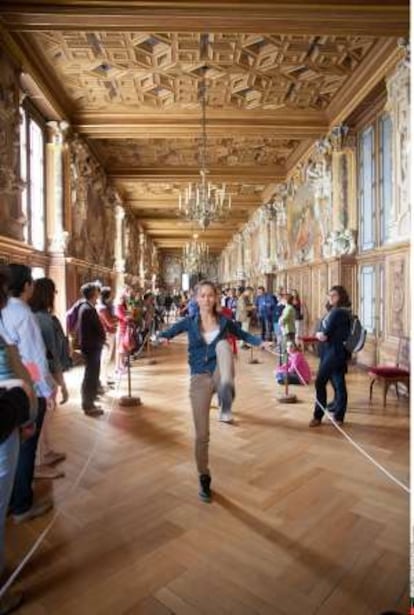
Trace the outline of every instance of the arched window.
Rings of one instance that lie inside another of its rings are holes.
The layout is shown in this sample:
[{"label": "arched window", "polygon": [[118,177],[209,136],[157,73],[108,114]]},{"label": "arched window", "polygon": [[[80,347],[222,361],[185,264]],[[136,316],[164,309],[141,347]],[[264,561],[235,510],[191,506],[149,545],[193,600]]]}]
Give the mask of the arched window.
[{"label": "arched window", "polygon": [[24,239],[38,250],[45,250],[45,148],[45,136],[43,124],[28,107],[23,106],[20,110],[21,115],[20,136],[20,175],[26,186],[21,194],[22,204],[22,211],[26,219],[26,223],[24,227]]},{"label": "arched window", "polygon": [[359,239],[361,251],[371,250],[387,242],[390,237],[390,225],[393,196],[392,171],[392,120],[388,113],[375,116],[375,120],[359,132],[358,162],[359,171],[358,176],[358,193],[360,230]]}]

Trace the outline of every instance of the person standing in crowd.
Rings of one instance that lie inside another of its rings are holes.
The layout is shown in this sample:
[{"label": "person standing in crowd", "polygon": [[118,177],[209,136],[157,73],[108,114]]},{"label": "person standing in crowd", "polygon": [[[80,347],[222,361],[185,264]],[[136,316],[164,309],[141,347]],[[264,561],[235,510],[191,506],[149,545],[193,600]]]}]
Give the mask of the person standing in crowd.
[{"label": "person standing in crowd", "polygon": [[21,443],[16,473],[9,509],[16,524],[20,523],[45,514],[53,507],[53,501],[49,498],[35,501],[32,486],[38,442],[46,410],[46,400],[54,394],[55,384],[49,371],[46,356],[46,350],[37,319],[30,309],[28,304],[33,292],[33,281],[30,268],[22,264],[11,263],[8,267],[10,276],[9,283],[9,290],[10,296],[7,303],[1,311],[0,328],[0,335],[10,343],[17,347],[22,362],[31,376],[37,396],[37,411],[36,428],[33,434]]},{"label": "person standing in crowd", "polygon": [[187,304],[186,311],[186,315],[187,315],[191,318],[198,315],[199,311],[199,306],[197,300],[198,285],[195,285],[193,289],[190,292],[190,298]]},{"label": "person standing in crowd", "polygon": [[282,345],[282,331],[280,322],[280,318],[282,314],[285,307],[285,304],[282,299],[284,293],[283,288],[280,288],[276,296],[276,303],[273,314],[273,329],[275,341],[276,344],[280,349]]},{"label": "person standing in crowd", "polygon": [[[16,473],[21,439],[29,437],[34,434],[37,409],[37,400],[30,375],[22,363],[16,346],[12,345],[0,335],[0,580],[5,574],[5,547],[4,534],[6,517]],[[8,589],[0,599],[0,613],[7,613],[18,607],[22,601],[23,595]],[[7,270],[3,266],[0,270],[0,315],[8,300],[8,284],[9,276]]]},{"label": "person standing in crowd", "polygon": [[[237,322],[239,322],[241,327],[244,332],[249,332],[251,309],[252,307],[249,298],[249,291],[243,287],[239,287],[238,292],[236,312],[235,318]],[[240,343],[240,348],[248,349],[249,347],[242,339]]]},{"label": "person standing in crowd", "polygon": [[169,322],[170,314],[172,309],[173,303],[173,297],[172,297],[170,292],[168,291],[165,297],[165,308],[166,320],[167,324]]},{"label": "person standing in crowd", "polygon": [[[12,384],[20,381],[12,380],[2,380],[6,373],[2,370],[5,366],[4,361],[6,349],[6,345],[0,335],[0,468],[0,579],[2,579],[5,572],[5,545],[4,537],[6,516],[17,465],[20,443],[19,427],[30,419],[30,406],[28,394],[22,382],[18,387]],[[8,590],[0,598],[0,614],[7,614],[19,607],[23,600],[23,593]]]},{"label": "person standing in crowd", "polygon": [[[49,278],[41,278],[34,281],[33,294],[29,300],[29,304],[37,319],[46,349],[49,370],[55,382],[56,386],[60,388],[61,394],[61,405],[68,400],[69,396],[63,373],[64,368],[61,361],[58,333],[53,315],[56,287],[53,281]],[[35,478],[43,478],[50,479],[63,477],[64,473],[52,466],[66,459],[66,454],[52,449],[50,431],[51,419],[56,408],[56,397],[57,389],[47,400],[47,406],[38,445],[37,462],[35,470]]]},{"label": "person standing in crowd", "polygon": [[116,343],[116,372],[119,376],[123,373],[126,367],[127,357],[127,352],[124,344],[129,324],[133,319],[129,309],[129,303],[131,294],[131,290],[129,287],[125,287],[117,296],[115,303],[115,315],[118,321],[118,326],[116,332],[115,345]]},{"label": "person standing in crowd", "polygon": [[231,312],[231,317],[233,320],[236,319],[237,301],[238,303],[237,293],[236,289],[232,288],[229,290],[229,294],[228,299],[226,303],[226,308],[228,308]]},{"label": "person standing in crowd", "polygon": [[211,501],[211,478],[209,466],[209,414],[211,401],[214,391],[218,393],[222,420],[229,423],[232,419],[231,409],[235,393],[234,384],[234,364],[232,351],[226,340],[228,334],[234,335],[250,344],[263,347],[268,345],[259,338],[243,331],[238,324],[218,313],[217,308],[218,295],[213,283],[206,281],[199,283],[196,298],[199,308],[199,315],[184,318],[157,335],[159,339],[170,339],[183,332],[187,332],[189,345],[188,352],[191,376],[190,383],[190,395],[195,431],[195,455],[200,487],[199,496],[204,501]]},{"label": "person standing in crowd", "polygon": [[292,295],[286,291],[281,297],[281,301],[283,306],[283,310],[279,320],[281,330],[282,338],[281,352],[286,355],[287,342],[291,341],[293,342],[295,338],[295,311],[292,305]]},{"label": "person standing in crowd", "polygon": [[340,285],[334,285],[328,293],[327,314],[321,321],[320,328],[316,335],[320,342],[320,362],[315,384],[317,402],[315,405],[313,417],[309,424],[310,427],[317,427],[321,424],[324,413],[321,407],[326,408],[327,404],[327,393],[326,388],[328,381],[331,381],[334,389],[334,401],[330,409],[333,413],[335,421],[339,424],[343,423],[347,407],[347,393],[345,377],[349,356],[344,344],[350,333],[351,321],[351,303],[346,289]]},{"label": "person standing in crowd", "polygon": [[292,304],[294,308],[295,312],[295,341],[297,345],[300,343],[300,339],[303,334],[304,307],[297,290],[292,290]]},{"label": "person standing in crowd", "polygon": [[112,300],[112,288],[105,286],[101,288],[100,297],[97,304],[97,311],[102,325],[105,331],[106,338],[102,354],[101,363],[102,379],[106,384],[108,386],[113,386],[115,382],[114,376],[110,374],[110,366],[114,359],[115,353],[115,340],[117,324],[118,320],[114,314],[114,310]]},{"label": "person standing in crowd", "polygon": [[266,291],[262,285],[257,288],[257,295],[255,303],[256,309],[260,324],[262,340],[272,340],[273,322],[273,312],[276,305],[276,301],[274,296]]},{"label": "person standing in crowd", "polygon": [[103,414],[103,410],[95,404],[99,389],[100,364],[102,349],[106,339],[105,331],[102,325],[95,307],[100,291],[97,285],[93,283],[86,283],[81,288],[81,292],[85,300],[79,309],[79,329],[80,347],[85,363],[85,368],[83,381],[81,386],[82,408],[86,415],[96,417]]}]

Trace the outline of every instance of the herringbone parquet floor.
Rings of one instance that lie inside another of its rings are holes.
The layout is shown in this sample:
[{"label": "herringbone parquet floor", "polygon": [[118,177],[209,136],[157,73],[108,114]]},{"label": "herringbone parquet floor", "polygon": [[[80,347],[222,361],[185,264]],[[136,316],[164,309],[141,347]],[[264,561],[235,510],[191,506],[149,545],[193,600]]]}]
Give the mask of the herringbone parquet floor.
[{"label": "herringbone parquet floor", "polygon": [[[144,357],[133,364],[132,391],[143,399],[142,407],[119,407],[109,394],[103,401],[108,411],[103,419],[86,418],[79,409],[80,367],[68,374],[72,395],[70,403],[59,408],[54,420],[55,449],[67,451],[66,477],[52,484],[37,481],[36,488],[42,492],[52,489],[60,513],[47,538],[23,572],[19,583],[27,595],[21,615],[194,615],[198,614],[271,615],[377,615],[390,608],[408,612],[409,504],[407,494],[376,470],[329,423],[311,431],[307,425],[311,415],[313,389],[294,387],[300,402],[288,405],[277,402],[279,390],[273,379],[274,356],[258,351],[259,364],[249,364],[250,352],[241,352],[237,364],[236,425],[218,423],[216,408],[211,413],[211,466],[215,496],[213,504],[202,504],[198,499],[187,383],[186,340],[178,339],[154,352],[158,364],[152,365]],[[380,392],[376,392],[374,405],[368,406],[368,380],[365,374],[352,370],[348,376],[350,407],[346,431],[401,480],[408,482],[409,422],[407,401],[396,402],[390,394],[386,411],[380,405]],[[16,527],[8,523],[7,541],[11,564],[19,561],[52,516]],[[87,469],[78,477],[88,458]]]}]

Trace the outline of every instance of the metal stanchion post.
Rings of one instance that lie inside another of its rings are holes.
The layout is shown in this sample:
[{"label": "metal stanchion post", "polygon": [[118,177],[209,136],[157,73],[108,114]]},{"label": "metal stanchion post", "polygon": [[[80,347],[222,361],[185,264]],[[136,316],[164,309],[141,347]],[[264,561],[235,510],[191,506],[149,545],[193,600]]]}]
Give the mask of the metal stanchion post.
[{"label": "metal stanchion post", "polygon": [[[284,390],[284,394],[277,398],[277,400],[281,403],[297,403],[298,401],[297,397],[295,394],[291,394],[289,393],[289,389],[288,372],[286,368],[285,379],[284,383],[285,385]],[[286,348],[284,353],[285,363],[287,366],[287,361],[288,357],[287,348]]]},{"label": "metal stanchion post", "polygon": [[252,345],[250,348],[250,358],[248,361],[249,364],[258,364],[261,362],[256,358],[254,356],[254,350]]},{"label": "metal stanchion post", "polygon": [[131,391],[131,371],[130,358],[130,354],[128,351],[127,358],[127,375],[128,391],[128,395],[124,396],[121,396],[118,402],[119,406],[137,406],[141,405],[141,401],[139,397],[132,396]]}]

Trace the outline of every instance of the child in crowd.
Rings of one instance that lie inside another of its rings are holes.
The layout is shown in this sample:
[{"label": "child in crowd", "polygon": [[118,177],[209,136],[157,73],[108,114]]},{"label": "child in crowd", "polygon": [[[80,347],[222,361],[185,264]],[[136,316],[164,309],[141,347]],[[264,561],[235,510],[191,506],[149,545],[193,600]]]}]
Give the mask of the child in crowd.
[{"label": "child in crowd", "polygon": [[288,384],[309,384],[311,380],[311,369],[303,353],[302,353],[294,342],[287,342],[287,362],[276,369],[275,372],[276,379],[279,384],[285,384],[286,376],[288,380]]}]

